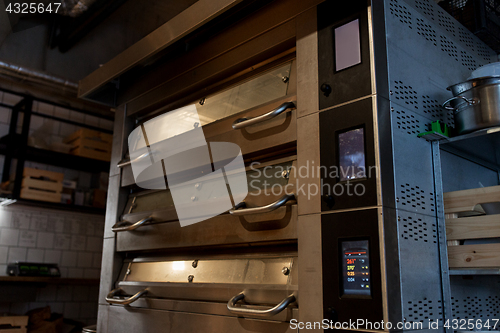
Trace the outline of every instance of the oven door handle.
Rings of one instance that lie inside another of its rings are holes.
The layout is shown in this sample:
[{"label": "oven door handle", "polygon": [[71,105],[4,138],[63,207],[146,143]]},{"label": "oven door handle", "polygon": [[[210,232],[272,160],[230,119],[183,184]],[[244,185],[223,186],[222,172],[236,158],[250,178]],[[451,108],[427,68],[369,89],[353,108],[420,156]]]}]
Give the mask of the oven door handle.
[{"label": "oven door handle", "polygon": [[279,115],[285,111],[289,109],[295,109],[296,107],[295,102],[285,102],[275,109],[267,113],[250,119],[246,118],[240,118],[234,121],[232,125],[233,129],[240,129],[256,124],[266,121],[275,117]]},{"label": "oven door handle", "polygon": [[147,289],[142,290],[130,297],[126,299],[117,299],[113,297],[119,292],[123,290],[120,287],[109,292],[105,299],[109,304],[128,305],[134,302],[144,295],[148,293]]},{"label": "oven door handle", "polygon": [[130,224],[127,222],[123,221],[119,222],[112,226],[112,231],[115,232],[131,231],[136,229],[142,226],[153,219],[151,215],[148,217],[144,218],[132,224]]},{"label": "oven door handle", "polygon": [[135,163],[147,157],[148,156],[153,154],[153,151],[149,151],[140,155],[134,159],[132,160],[121,160],[117,165],[118,168],[122,168],[126,166],[130,165],[133,163]]},{"label": "oven door handle", "polygon": [[242,202],[236,205],[233,209],[229,210],[230,215],[241,216],[248,215],[265,213],[270,212],[282,206],[287,202],[295,199],[295,194],[286,194],[273,203],[263,206],[259,207],[245,208],[246,206],[245,202]]},{"label": "oven door handle", "polygon": [[247,307],[243,308],[243,307],[236,306],[236,303],[241,300],[244,300],[245,296],[243,291],[237,295],[230,299],[227,305],[227,309],[231,312],[236,314],[247,315],[252,315],[267,318],[271,317],[283,311],[289,304],[293,303],[296,299],[294,295],[292,294],[287,297],[274,307],[264,310]]}]

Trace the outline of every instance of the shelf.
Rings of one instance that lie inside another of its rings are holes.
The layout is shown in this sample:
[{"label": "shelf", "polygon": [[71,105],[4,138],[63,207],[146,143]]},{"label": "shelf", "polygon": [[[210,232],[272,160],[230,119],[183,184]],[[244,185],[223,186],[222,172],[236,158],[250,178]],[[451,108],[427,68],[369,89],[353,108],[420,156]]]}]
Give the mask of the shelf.
[{"label": "shelf", "polygon": [[500,127],[494,127],[455,137],[439,141],[441,151],[442,150],[454,154],[495,171],[500,171]]},{"label": "shelf", "polygon": [[[110,166],[109,162],[93,159],[67,154],[28,146],[25,152],[26,160],[60,167],[70,169],[94,173],[95,172],[109,172]],[[0,154],[5,156],[8,152],[7,148],[9,137],[5,136],[0,139]],[[16,158],[20,155],[20,151],[16,148],[13,152],[13,157]]]},{"label": "shelf", "polygon": [[39,277],[17,276],[0,276],[0,284],[10,283],[21,284],[48,284],[81,285],[98,285],[100,280],[98,279],[90,279],[68,278],[46,277]]},{"label": "shelf", "polygon": [[58,203],[47,202],[25,199],[18,199],[14,204],[24,205],[50,209],[65,210],[74,212],[83,213],[97,214],[104,215],[106,209],[87,206],[74,205],[70,204]]},{"label": "shelf", "polygon": [[450,269],[449,271],[449,275],[500,275],[500,268],[483,268],[485,269],[477,268],[465,268],[463,269]]}]

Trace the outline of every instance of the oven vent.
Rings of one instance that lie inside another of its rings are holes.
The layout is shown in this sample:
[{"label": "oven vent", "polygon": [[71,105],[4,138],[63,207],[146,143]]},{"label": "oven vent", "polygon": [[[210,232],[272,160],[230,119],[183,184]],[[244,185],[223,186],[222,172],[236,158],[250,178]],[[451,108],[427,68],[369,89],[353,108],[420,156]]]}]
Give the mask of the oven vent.
[{"label": "oven vent", "polygon": [[425,212],[435,212],[434,198],[434,194],[432,192],[426,193],[418,186],[413,186],[407,183],[400,186],[400,195],[397,199],[400,204],[409,209],[416,209],[421,210]]},{"label": "oven vent", "polygon": [[397,218],[402,220],[402,233],[401,237],[406,240],[420,241],[427,242],[437,243],[437,233],[436,226],[435,222],[430,225],[426,222],[424,222],[421,218],[415,219],[410,216],[402,218],[400,217]]},{"label": "oven vent", "polygon": [[446,14],[442,13],[438,13],[438,21],[440,26],[443,27],[446,31],[450,33],[455,37],[455,28],[454,21]]},{"label": "oven vent", "polygon": [[473,57],[467,54],[466,52],[462,51],[461,50],[461,55],[462,65],[468,69],[468,70],[472,71],[478,68],[479,67]]},{"label": "oven vent", "polygon": [[458,53],[457,48],[454,43],[454,42],[445,37],[446,36],[441,35],[440,38],[440,42],[441,50],[446,53],[451,57],[458,61]]},{"label": "oven vent", "polygon": [[423,300],[413,301],[407,301],[405,312],[406,316],[406,321],[411,322],[417,322],[428,323],[429,319],[434,321],[442,318],[442,307],[441,300],[431,300],[423,297]]},{"label": "oven vent", "polygon": [[433,26],[424,23],[424,20],[418,18],[416,19],[417,23],[417,34],[423,37],[427,40],[431,42],[436,46],[437,46],[437,38],[436,31],[431,27]]},{"label": "oven vent", "polygon": [[403,111],[395,111],[396,115],[398,129],[399,129],[408,134],[416,137],[416,135],[420,133],[420,122],[415,116],[410,114],[408,115]]},{"label": "oven vent", "polygon": [[471,35],[470,35],[466,29],[460,26],[459,29],[459,38],[460,42],[464,43],[465,45],[473,51],[474,51],[475,42]]},{"label": "oven vent", "polygon": [[391,14],[398,18],[401,23],[405,24],[408,28],[412,29],[412,14],[404,5],[400,5],[398,1],[396,0],[391,0],[389,6]]},{"label": "oven vent", "polygon": [[477,52],[479,56],[483,57],[483,58],[487,63],[491,63],[492,62],[490,52],[486,46],[480,43],[477,43]]},{"label": "oven vent", "polygon": [[418,109],[418,100],[417,93],[413,88],[413,87],[408,85],[404,85],[402,81],[394,81],[393,93],[395,97],[394,98],[399,101],[403,102],[409,106],[412,106],[416,109]]},{"label": "oven vent", "polygon": [[[475,296],[467,296],[469,297],[461,298],[451,297],[452,310],[454,319],[476,319],[483,318],[483,324],[488,319],[497,319],[500,313],[500,300],[499,296],[489,296],[485,297]],[[480,330],[493,330],[494,322],[490,322],[491,328],[484,327]],[[499,329],[497,324],[496,330]]]},{"label": "oven vent", "polygon": [[429,2],[429,0],[416,0],[415,3],[415,7],[418,9],[431,20],[435,20],[434,17],[434,11],[433,4],[432,6]]}]

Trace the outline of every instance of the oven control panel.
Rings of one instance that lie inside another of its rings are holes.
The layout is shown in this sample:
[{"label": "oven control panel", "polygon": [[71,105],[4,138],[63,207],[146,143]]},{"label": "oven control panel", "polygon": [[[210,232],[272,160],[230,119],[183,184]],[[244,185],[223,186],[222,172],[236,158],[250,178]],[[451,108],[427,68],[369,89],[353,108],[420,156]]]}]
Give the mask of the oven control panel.
[{"label": "oven control panel", "polygon": [[361,295],[370,296],[371,291],[370,282],[370,271],[369,248],[368,240],[361,240],[357,241],[341,241],[342,281],[342,296],[354,296]]}]

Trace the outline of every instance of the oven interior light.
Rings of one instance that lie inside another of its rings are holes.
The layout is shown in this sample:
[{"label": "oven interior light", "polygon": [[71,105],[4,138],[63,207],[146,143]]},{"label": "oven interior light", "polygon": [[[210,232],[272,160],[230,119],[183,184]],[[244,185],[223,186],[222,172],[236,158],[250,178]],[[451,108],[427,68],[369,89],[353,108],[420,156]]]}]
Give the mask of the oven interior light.
[{"label": "oven interior light", "polygon": [[174,270],[178,271],[186,269],[185,268],[185,262],[183,261],[174,261],[172,265],[173,269]]}]

